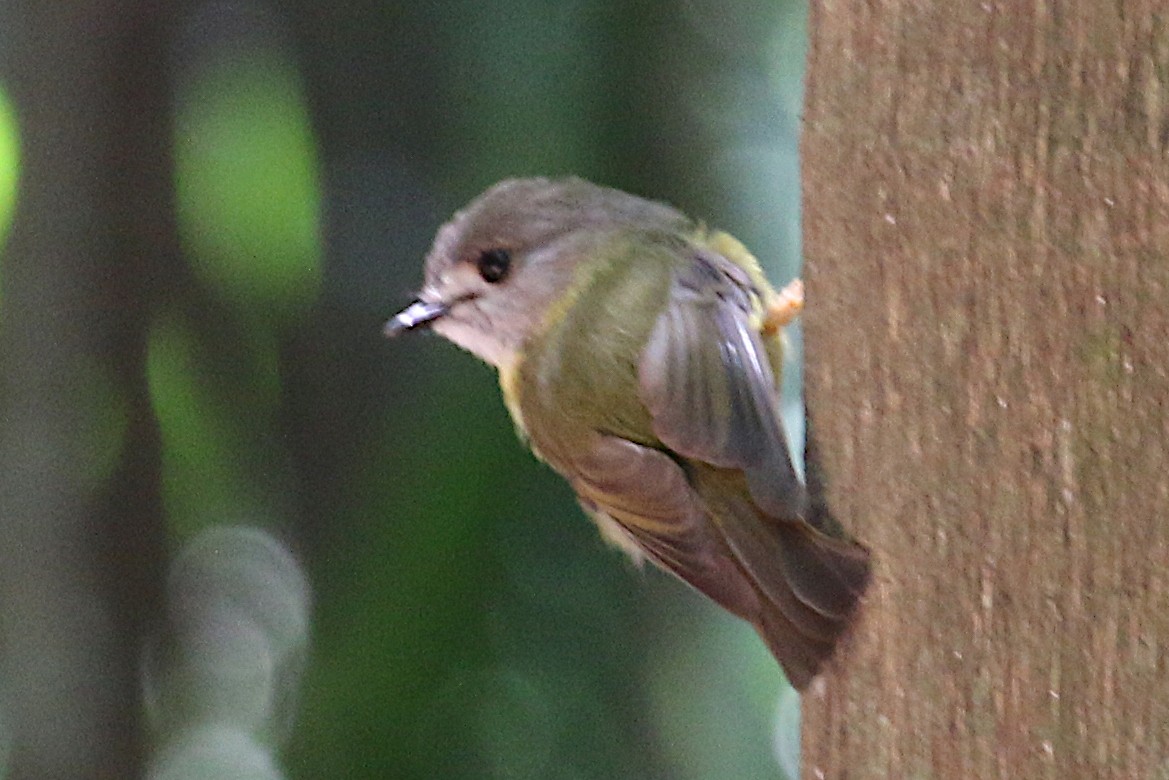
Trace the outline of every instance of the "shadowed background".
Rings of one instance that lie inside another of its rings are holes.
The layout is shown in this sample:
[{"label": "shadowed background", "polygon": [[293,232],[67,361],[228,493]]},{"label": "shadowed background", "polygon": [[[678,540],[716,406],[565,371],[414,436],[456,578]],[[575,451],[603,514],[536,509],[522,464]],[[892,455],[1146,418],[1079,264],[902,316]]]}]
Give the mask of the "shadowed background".
[{"label": "shadowed background", "polygon": [[110,2],[0,5],[0,639],[0,778],[229,776],[265,778],[773,778],[793,769],[798,711],[777,667],[753,631],[657,571],[638,571],[602,543],[564,483],[517,444],[491,370],[433,336],[384,343],[380,324],[411,298],[432,233],[452,212],[492,182],[512,175],[573,174],[668,202],[743,239],[778,284],[797,273],[799,252],[797,137],[805,16],[796,2],[511,2],[176,3],[163,9]]}]

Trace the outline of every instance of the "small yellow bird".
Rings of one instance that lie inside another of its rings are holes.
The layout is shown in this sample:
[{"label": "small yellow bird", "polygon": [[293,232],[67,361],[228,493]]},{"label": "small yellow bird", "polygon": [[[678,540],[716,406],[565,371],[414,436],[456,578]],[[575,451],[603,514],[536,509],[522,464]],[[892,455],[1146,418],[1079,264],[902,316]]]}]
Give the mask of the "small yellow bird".
[{"label": "small yellow bird", "polygon": [[425,264],[425,282],[415,302],[386,323],[387,336],[427,326],[498,368],[504,400],[519,432],[537,455],[568,480],[605,537],[639,560],[647,558],[754,625],[796,689],[803,689],[820,669],[853,616],[870,577],[868,552],[850,539],[819,502],[813,504],[793,468],[779,412],[778,384],[782,365],[781,329],[803,306],[799,281],[776,293],[753,257],[733,236],[704,228],[670,207],[575,178],[505,180],[486,191],[440,229]]}]

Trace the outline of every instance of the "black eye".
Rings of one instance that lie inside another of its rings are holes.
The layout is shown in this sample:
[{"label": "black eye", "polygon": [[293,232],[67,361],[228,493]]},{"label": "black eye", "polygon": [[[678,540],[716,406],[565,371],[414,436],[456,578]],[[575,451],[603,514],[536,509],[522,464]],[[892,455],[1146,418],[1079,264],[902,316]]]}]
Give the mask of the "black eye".
[{"label": "black eye", "polygon": [[509,251],[502,249],[484,250],[477,259],[477,269],[483,280],[491,284],[499,283],[508,275],[511,260]]}]

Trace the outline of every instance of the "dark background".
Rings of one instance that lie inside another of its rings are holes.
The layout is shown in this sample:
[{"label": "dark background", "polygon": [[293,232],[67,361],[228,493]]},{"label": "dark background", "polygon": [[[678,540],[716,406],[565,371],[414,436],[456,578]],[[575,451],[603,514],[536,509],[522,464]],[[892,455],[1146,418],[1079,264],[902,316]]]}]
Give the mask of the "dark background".
[{"label": "dark background", "polygon": [[[511,2],[182,3],[162,8],[0,6],[0,360],[1,618],[0,759],[12,778],[69,776],[72,764],[106,777],[147,764],[155,777],[186,778],[211,765],[224,776],[314,778],[776,778],[796,748],[797,701],[755,633],[670,578],[634,567],[600,540],[565,484],[517,443],[491,369],[430,334],[386,343],[380,325],[411,298],[431,236],[452,212],[491,183],[508,176],[573,174],[671,203],[743,239],[778,284],[795,275],[799,257],[797,140],[806,13],[795,1]],[[214,535],[227,525],[263,531]]]}]

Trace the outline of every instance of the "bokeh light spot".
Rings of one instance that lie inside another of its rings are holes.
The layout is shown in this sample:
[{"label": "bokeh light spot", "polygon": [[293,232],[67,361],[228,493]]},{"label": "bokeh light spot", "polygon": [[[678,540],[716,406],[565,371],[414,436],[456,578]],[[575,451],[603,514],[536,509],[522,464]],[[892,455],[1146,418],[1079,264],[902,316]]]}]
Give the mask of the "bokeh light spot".
[{"label": "bokeh light spot", "polygon": [[176,125],[176,189],[180,232],[195,269],[204,282],[249,314],[297,314],[315,299],[320,286],[321,256],[319,171],[314,141],[297,71],[282,47],[265,44],[262,38],[247,47],[226,44],[204,48],[199,59],[188,64],[179,80]]},{"label": "bokeh light spot", "polygon": [[250,514],[258,502],[251,499],[253,488],[239,466],[240,457],[247,449],[239,434],[224,420],[224,415],[200,380],[206,378],[206,372],[200,373],[195,338],[178,320],[162,319],[150,328],[147,345],[147,380],[153,408],[161,429],[163,450],[162,481],[164,502],[171,527],[181,533],[189,533],[216,519],[220,520]]},{"label": "bokeh light spot", "polygon": [[170,744],[153,759],[147,775],[148,780],[222,780],[227,777],[236,780],[283,780],[284,776],[276,765],[270,749],[244,731],[221,726],[209,726],[193,731]]},{"label": "bokeh light spot", "polygon": [[2,250],[11,223],[16,201],[20,165],[19,158],[19,135],[15,110],[1,84],[0,86],[0,250]]},{"label": "bokeh light spot", "polygon": [[[307,579],[286,545],[266,531],[253,527],[223,525],[207,527],[184,546],[171,564],[167,583],[167,621],[147,642],[141,667],[143,699],[150,723],[160,739],[155,775],[162,777],[203,777],[201,766],[221,767],[224,777],[270,777],[271,761],[264,756],[290,732],[308,649],[310,594]],[[240,774],[225,769],[238,765]]]}]

